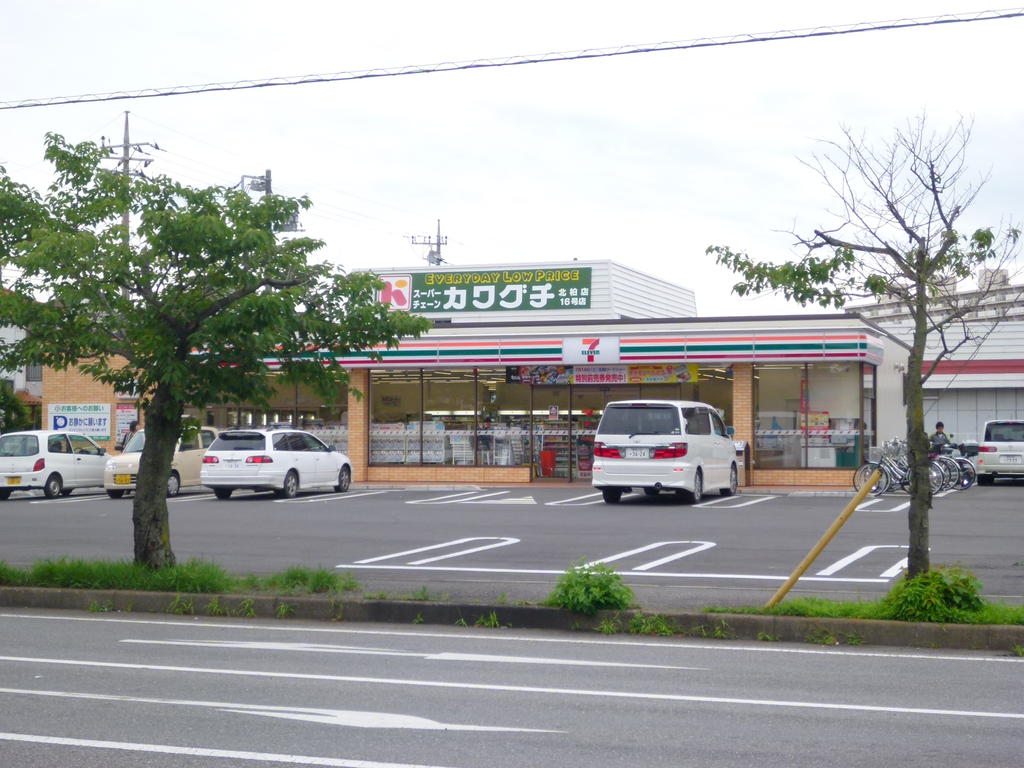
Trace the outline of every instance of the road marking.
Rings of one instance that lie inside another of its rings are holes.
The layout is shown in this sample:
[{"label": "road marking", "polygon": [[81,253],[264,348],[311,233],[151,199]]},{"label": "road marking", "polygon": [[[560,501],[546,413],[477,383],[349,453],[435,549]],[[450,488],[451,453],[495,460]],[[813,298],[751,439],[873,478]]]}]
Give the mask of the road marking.
[{"label": "road marking", "polygon": [[439,497],[433,497],[425,499],[411,500],[404,502],[407,504],[416,504],[435,503],[446,499],[450,499],[462,496],[469,496],[480,493],[479,489],[471,491],[466,491]]},{"label": "road marking", "polygon": [[[379,565],[357,563],[353,564],[338,564],[334,568],[341,569],[389,570],[494,574],[546,575],[562,576],[566,570],[465,567],[447,566]],[[744,574],[651,572],[634,570],[616,572],[622,576],[649,576],[682,579],[707,579],[750,580],[784,582],[789,576]],[[799,582],[854,583],[888,583],[889,579],[881,578],[828,577],[812,576],[802,576]]]},{"label": "road marking", "polygon": [[[901,660],[942,661],[1024,664],[1024,658],[984,655],[961,656],[931,653],[924,654],[895,651],[842,650],[827,648],[775,647],[761,643],[754,645],[734,645],[722,642],[699,644],[687,639],[680,642],[670,642],[666,640],[648,641],[629,639],[593,639],[577,637],[541,637],[534,633],[520,634],[513,632],[483,634],[452,629],[444,632],[419,630],[381,629],[362,629],[335,627],[303,626],[301,632],[315,634],[397,637],[414,639],[431,638],[479,643],[509,643],[620,646],[652,648],[674,652],[694,650],[881,658]],[[296,632],[295,627],[278,624],[246,623],[224,623],[194,619],[187,621],[164,618],[159,619],[119,618],[111,616],[82,616],[0,613],[0,618],[42,621],[89,622],[197,629],[236,630],[243,632]]]},{"label": "road marking", "polygon": [[305,498],[295,499],[279,499],[273,503],[286,504],[297,504],[312,503],[328,501],[344,501],[350,499],[387,493],[389,490],[379,490],[375,491],[368,491],[357,493],[324,493]]},{"label": "road marking", "polygon": [[[603,496],[600,492],[592,493],[581,496],[550,502],[548,502],[544,505],[549,505],[551,506],[568,504],[571,502]],[[603,501],[603,498],[599,500]]]},{"label": "road marking", "polygon": [[6,688],[0,688],[0,693],[62,698],[209,708],[239,714],[251,714],[347,727],[426,730],[546,733],[562,733],[557,731],[496,726],[483,726],[445,723],[417,716],[380,712],[360,711],[299,707],[289,707],[195,700],[163,699],[159,698],[104,694]]},{"label": "road marking", "polygon": [[695,541],[665,541],[655,543],[642,547],[589,562],[585,565],[594,565],[600,563],[609,563],[660,547],[676,544],[690,544],[697,545],[683,551],[636,567],[632,570],[642,571],[648,570],[663,564],[716,546],[715,542]]},{"label": "road marking", "polygon": [[722,508],[726,509],[734,509],[748,506],[770,500],[776,498],[775,496],[767,496],[764,497],[753,499],[736,504],[727,505]]},{"label": "road marking", "polygon": [[618,662],[609,662],[522,656],[454,653],[450,652],[426,653],[390,649],[305,643],[282,643],[254,641],[209,641],[129,639],[118,641],[129,644],[218,648],[230,650],[256,650],[409,657],[430,661],[449,661],[549,665],[697,671],[708,671],[707,668]]},{"label": "road marking", "polygon": [[875,498],[870,500],[863,503],[856,507],[856,511],[860,511],[878,503],[884,499],[881,498]]},{"label": "road marking", "polygon": [[880,574],[881,578],[892,578],[901,574],[908,566],[909,562],[909,558],[904,558],[889,569]]},{"label": "road marking", "polygon": [[[523,497],[519,498],[510,498],[487,501],[480,501],[476,499],[472,499],[455,502],[453,503],[478,504],[485,504],[489,503],[496,504],[521,504],[534,505],[537,503],[533,497]],[[478,499],[484,497],[477,497]]]},{"label": "road marking", "polygon": [[788,700],[758,699],[592,689],[581,689],[390,678],[384,678],[236,669],[212,668],[24,657],[0,656],[0,661],[84,667],[277,679],[305,680],[373,685],[413,687],[556,695],[556,696],[696,703],[886,713],[1024,720],[1024,713],[969,710],[953,710],[917,707],[905,707]]},{"label": "road marking", "polygon": [[76,747],[80,747],[136,752],[211,757],[273,763],[281,763],[316,766],[330,766],[336,768],[441,768],[420,764],[394,763],[338,758],[332,758],[284,754],[188,747],[182,747],[167,745],[65,738],[49,736],[0,732],[0,740]]},{"label": "road marking", "polygon": [[[873,545],[860,548],[851,554],[839,560],[817,573],[818,576],[830,576],[850,564],[866,556],[872,552],[879,549],[884,549],[897,548],[908,549],[908,545]],[[901,568],[895,571],[892,575],[900,572]],[[885,573],[890,573],[891,569]],[[884,573],[881,577],[885,577]]]},{"label": "road marking", "polygon": [[185,503],[194,501],[207,500],[215,498],[215,495],[211,493],[204,493],[206,494],[190,495],[171,498],[166,500],[169,503]]},{"label": "road marking", "polygon": [[64,497],[52,499],[41,499],[29,501],[30,504],[61,504],[76,503],[88,501],[94,501],[103,497],[99,494],[90,494],[92,495],[78,496],[73,498],[69,497]]},{"label": "road marking", "polygon": [[358,561],[359,565],[374,563],[382,560],[386,560],[457,545],[474,541],[495,541],[499,543],[459,551],[448,555],[416,561],[408,564],[414,566],[471,553],[518,543],[519,539],[508,537],[470,537],[400,552]]}]

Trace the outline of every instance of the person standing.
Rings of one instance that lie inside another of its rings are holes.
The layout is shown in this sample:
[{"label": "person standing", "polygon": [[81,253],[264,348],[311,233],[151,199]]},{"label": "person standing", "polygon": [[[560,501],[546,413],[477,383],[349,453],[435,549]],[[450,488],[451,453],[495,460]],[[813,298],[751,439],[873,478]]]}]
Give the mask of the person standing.
[{"label": "person standing", "polygon": [[138,420],[132,420],[129,424],[128,430],[124,433],[116,446],[117,450],[123,451],[126,445],[137,432],[138,430]]}]

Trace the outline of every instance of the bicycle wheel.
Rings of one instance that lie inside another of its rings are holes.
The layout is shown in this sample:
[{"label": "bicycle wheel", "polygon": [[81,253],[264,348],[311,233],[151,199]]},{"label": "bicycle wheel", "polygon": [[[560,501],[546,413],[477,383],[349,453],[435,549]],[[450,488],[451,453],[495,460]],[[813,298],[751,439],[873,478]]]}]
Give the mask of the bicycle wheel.
[{"label": "bicycle wheel", "polygon": [[944,483],[946,479],[943,471],[935,462],[931,462],[929,466],[929,482],[930,488],[933,494],[942,490]]},{"label": "bicycle wheel", "polygon": [[872,462],[867,462],[859,467],[854,474],[854,482],[853,482],[855,491],[859,491],[867,481],[875,470],[879,468],[879,464]]},{"label": "bicycle wheel", "polygon": [[951,456],[941,455],[934,459],[935,463],[939,466],[943,474],[943,479],[942,490],[959,489],[961,478],[961,470],[960,466]]},{"label": "bicycle wheel", "polygon": [[969,488],[975,483],[977,476],[976,468],[970,460],[963,458],[957,458],[956,460],[960,468],[961,472],[959,487],[962,491]]}]

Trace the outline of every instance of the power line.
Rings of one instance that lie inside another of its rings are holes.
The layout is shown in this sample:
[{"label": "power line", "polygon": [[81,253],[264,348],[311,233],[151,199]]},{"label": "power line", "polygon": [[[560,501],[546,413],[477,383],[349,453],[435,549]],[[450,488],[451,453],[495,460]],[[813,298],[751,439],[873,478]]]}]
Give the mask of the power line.
[{"label": "power line", "polygon": [[971,15],[951,15],[873,22],[762,33],[747,33],[725,37],[707,38],[614,48],[592,49],[490,59],[484,59],[334,73],[275,78],[260,81],[250,80],[125,91],[0,102],[0,110],[8,110],[60,105],[172,96],[216,92],[427,74],[604,58],[640,54],[823,37],[1015,18],[1024,16],[1024,8],[982,11]]}]

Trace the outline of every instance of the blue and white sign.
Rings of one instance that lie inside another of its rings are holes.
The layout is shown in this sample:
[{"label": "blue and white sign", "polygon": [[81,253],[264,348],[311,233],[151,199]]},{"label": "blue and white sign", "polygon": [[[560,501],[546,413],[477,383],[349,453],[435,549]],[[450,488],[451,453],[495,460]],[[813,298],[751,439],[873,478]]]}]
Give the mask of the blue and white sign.
[{"label": "blue and white sign", "polygon": [[49,404],[48,409],[48,423],[50,429],[61,431],[77,432],[88,436],[96,440],[111,440],[111,416],[109,403],[86,404]]}]

